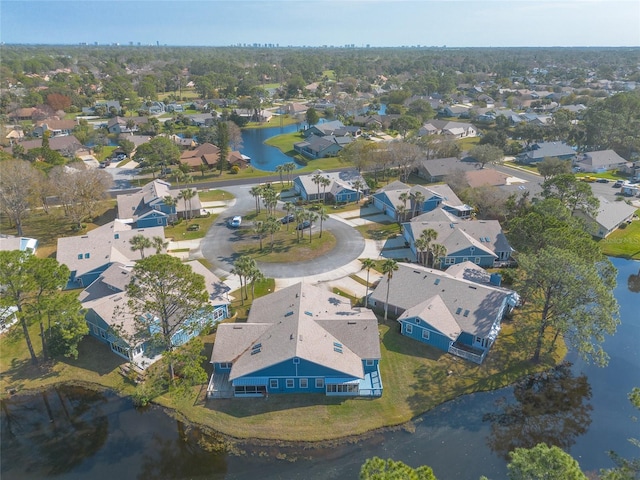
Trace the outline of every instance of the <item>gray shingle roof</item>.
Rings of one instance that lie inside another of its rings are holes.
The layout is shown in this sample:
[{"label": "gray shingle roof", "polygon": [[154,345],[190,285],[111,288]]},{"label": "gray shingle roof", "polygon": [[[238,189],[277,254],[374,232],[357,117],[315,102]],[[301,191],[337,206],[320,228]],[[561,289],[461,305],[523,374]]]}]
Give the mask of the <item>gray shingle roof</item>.
[{"label": "gray shingle roof", "polygon": [[[410,310],[436,296],[440,297],[443,303],[462,331],[475,335],[485,337],[489,334],[504,302],[508,297],[517,294],[509,290],[453,277],[444,272],[410,264],[400,263],[389,284],[389,299],[390,311],[396,306],[403,311]],[[380,282],[371,295],[370,302],[374,301],[381,305],[385,303],[387,291],[387,282],[386,279]],[[446,319],[437,318],[433,314],[433,318],[425,317],[427,321],[448,324]],[[440,311],[437,303],[433,303],[436,313]],[[423,311],[427,308],[426,304],[418,310]],[[453,331],[448,326],[444,333]]]},{"label": "gray shingle roof", "polygon": [[[140,258],[140,253],[131,249],[130,239],[139,234],[151,239],[156,236],[160,237],[164,240],[164,227],[152,227],[136,229],[118,220],[109,223],[88,232],[84,235],[58,238],[56,257],[59,263],[67,265],[71,272],[75,271],[77,277],[109,263],[118,262],[125,264],[129,264]],[[146,249],[145,254],[151,254],[153,249]]]},{"label": "gray shingle roof", "polygon": [[[377,320],[373,312],[367,309],[352,309],[349,302],[333,293],[314,286],[300,283],[258,299],[253,303],[247,324],[221,324],[218,329],[212,355],[212,362],[233,362],[230,379],[239,378],[296,357],[359,378],[363,377],[362,358],[379,359],[380,355]],[[336,343],[342,345],[340,353],[334,348]]]}]

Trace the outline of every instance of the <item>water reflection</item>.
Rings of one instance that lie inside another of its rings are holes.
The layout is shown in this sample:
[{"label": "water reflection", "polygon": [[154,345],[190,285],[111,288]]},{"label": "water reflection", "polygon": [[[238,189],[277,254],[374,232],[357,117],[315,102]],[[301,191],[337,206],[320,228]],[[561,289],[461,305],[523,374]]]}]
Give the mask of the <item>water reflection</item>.
[{"label": "water reflection", "polygon": [[[43,476],[62,474],[73,469],[102,448],[107,438],[109,429],[108,419],[101,408],[107,401],[103,394],[74,387],[63,386],[44,391],[32,397],[24,397],[18,402],[2,401],[2,432],[1,436],[3,455],[9,457],[15,465],[24,462],[32,472],[41,472]],[[3,462],[3,474],[7,463]]]},{"label": "water reflection", "polygon": [[535,375],[525,379],[514,386],[513,400],[509,401],[505,396],[496,401],[497,412],[484,414],[483,420],[491,423],[491,433],[487,439],[488,446],[497,454],[506,459],[509,452],[517,448],[531,448],[541,442],[568,450],[575,442],[578,436],[583,435],[588,429],[591,422],[591,412],[593,408],[589,402],[592,394],[590,385],[585,375],[574,376],[568,362],[550,371]]},{"label": "water reflection", "polygon": [[226,457],[226,452],[222,443],[216,442],[215,437],[207,435],[197,428],[188,428],[181,421],[176,421],[177,436],[169,438],[156,434],[149,440],[154,446],[153,451],[148,451],[142,456],[140,472],[137,478],[142,479],[178,479],[211,478],[212,474],[223,474],[227,472]]},{"label": "water reflection", "polygon": [[637,274],[630,274],[627,281],[628,290],[634,293],[640,293],[640,269]]}]

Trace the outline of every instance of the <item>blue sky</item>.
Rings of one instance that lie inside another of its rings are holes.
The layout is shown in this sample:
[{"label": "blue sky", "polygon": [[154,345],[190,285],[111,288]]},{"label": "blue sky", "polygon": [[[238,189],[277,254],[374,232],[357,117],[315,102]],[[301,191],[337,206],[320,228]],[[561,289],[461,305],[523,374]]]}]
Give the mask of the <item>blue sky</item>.
[{"label": "blue sky", "polygon": [[319,46],[323,45],[390,46],[414,45],[459,47],[556,46],[640,46],[640,0],[474,0],[385,0],[236,0],[232,1],[200,0],[153,1],[99,0],[70,1],[0,0],[0,41],[5,43],[52,44],[76,44],[80,42],[106,44],[149,44],[222,46],[239,44],[270,43],[282,46],[296,45]]}]

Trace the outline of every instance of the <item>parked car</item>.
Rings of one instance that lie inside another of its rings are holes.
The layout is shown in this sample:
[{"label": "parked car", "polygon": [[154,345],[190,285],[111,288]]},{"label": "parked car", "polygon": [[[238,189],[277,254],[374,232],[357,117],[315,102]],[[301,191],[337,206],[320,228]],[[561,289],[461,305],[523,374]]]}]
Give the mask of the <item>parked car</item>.
[{"label": "parked car", "polygon": [[311,222],[307,220],[304,220],[303,222],[297,225],[296,230],[302,230],[308,228],[310,228],[311,224]]},{"label": "parked car", "polygon": [[292,214],[288,214],[281,218],[280,220],[282,224],[287,224],[292,222],[295,220],[295,216]]},{"label": "parked car", "polygon": [[622,186],[624,182],[622,180],[618,180],[613,184],[613,188],[618,188],[622,187]]},{"label": "parked car", "polygon": [[228,225],[233,228],[239,228],[241,225],[242,220],[241,216],[235,216],[228,221]]},{"label": "parked car", "polygon": [[609,180],[605,178],[598,178],[596,181],[599,183],[609,183]]},{"label": "parked car", "polygon": [[591,183],[596,181],[596,177],[590,176],[585,176],[580,178],[581,182],[582,181]]}]

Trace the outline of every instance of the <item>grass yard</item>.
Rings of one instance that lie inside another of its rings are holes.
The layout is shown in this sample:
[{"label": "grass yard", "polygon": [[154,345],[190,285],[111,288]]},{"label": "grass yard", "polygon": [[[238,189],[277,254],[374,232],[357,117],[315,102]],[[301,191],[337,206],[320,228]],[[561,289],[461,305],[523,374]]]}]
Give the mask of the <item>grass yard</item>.
[{"label": "grass yard", "polygon": [[364,225],[360,225],[355,227],[362,235],[365,239],[378,240],[383,240],[401,234],[401,227],[395,222],[390,222],[388,223],[371,223]]},{"label": "grass yard", "polygon": [[251,230],[239,230],[236,234],[239,239],[233,246],[235,252],[242,255],[248,255],[259,262],[274,263],[307,261],[327,254],[336,247],[336,237],[325,229],[322,233],[322,239],[319,235],[319,227],[315,225],[309,242],[309,229],[304,229],[303,238],[298,242],[296,236],[295,224],[290,224],[288,232],[285,226],[274,235],[274,241],[272,249],[270,236],[266,236],[263,240],[263,249],[260,250],[259,240]]},{"label": "grass yard", "polygon": [[[635,220],[624,228],[619,228],[612,232],[607,238],[599,240],[600,249],[605,255],[618,257],[635,260],[640,260],[640,220]],[[636,215],[640,216],[640,209],[636,211]]]},{"label": "grass yard", "polygon": [[515,333],[522,327],[513,323],[505,323],[496,343],[484,364],[479,366],[401,336],[395,322],[380,325],[381,351],[381,374],[384,384],[384,394],[378,399],[327,397],[323,395],[285,395],[271,396],[266,401],[253,399],[205,400],[203,391],[198,402],[175,400],[167,396],[160,398],[159,403],[165,406],[179,409],[188,419],[237,438],[260,438],[299,441],[316,441],[334,439],[344,434],[357,435],[379,428],[404,424],[420,414],[446,401],[463,394],[506,386],[525,375],[547,369],[563,358],[567,350],[561,343],[552,355],[547,355],[540,364],[533,364],[528,360],[531,354],[530,341]]},{"label": "grass yard", "polygon": [[[73,222],[65,216],[62,207],[51,207],[48,214],[41,210],[32,211],[28,217],[23,221],[23,236],[39,239],[39,245],[36,253],[38,257],[45,257],[54,256],[57,248],[57,238],[79,235],[112,221],[116,218],[116,200],[106,200],[98,204],[93,219],[83,222],[86,227],[82,232],[73,231]],[[17,235],[15,227],[10,227],[8,219],[5,215],[0,215],[0,231],[5,234]]]},{"label": "grass yard", "polygon": [[202,202],[225,201],[232,200],[236,197],[227,191],[216,189],[212,189],[210,190],[202,190],[198,192],[199,197]]},{"label": "grass yard", "polygon": [[[218,215],[212,215],[214,214],[205,217],[195,218],[188,221],[183,220],[177,225],[165,227],[165,238],[168,240],[178,241],[185,240],[193,240],[203,238],[206,234],[208,230],[218,217]],[[199,230],[188,230],[190,225],[199,224]]]}]

